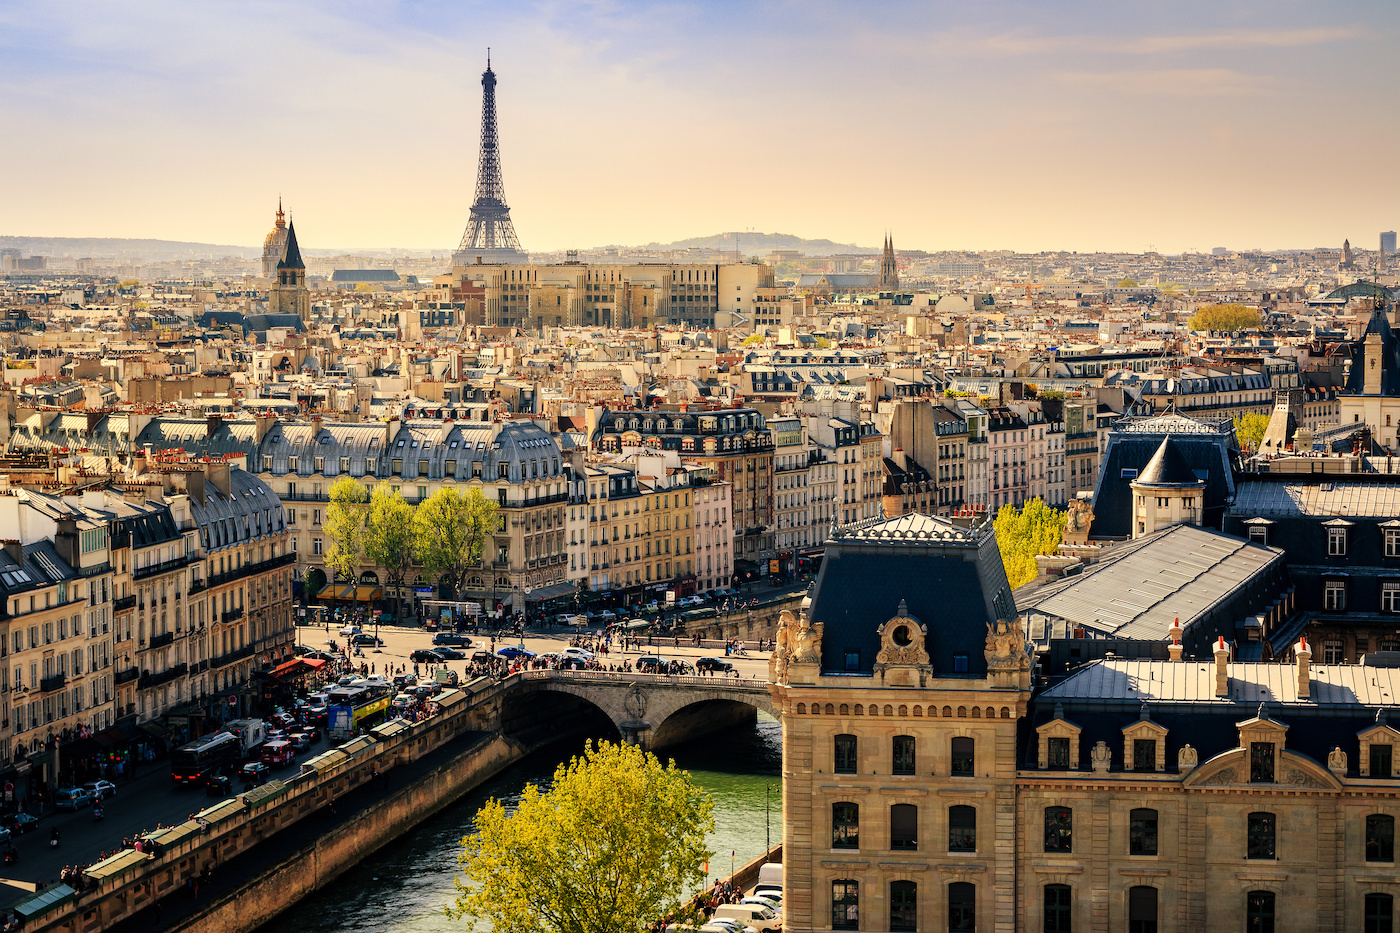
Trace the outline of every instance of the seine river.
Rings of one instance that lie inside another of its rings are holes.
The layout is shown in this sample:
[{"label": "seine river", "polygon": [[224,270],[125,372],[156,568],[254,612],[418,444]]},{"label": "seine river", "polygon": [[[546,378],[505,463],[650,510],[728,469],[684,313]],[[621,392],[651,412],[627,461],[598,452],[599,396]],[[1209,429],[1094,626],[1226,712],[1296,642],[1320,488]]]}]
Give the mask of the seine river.
[{"label": "seine river", "polygon": [[[473,816],[488,798],[516,799],[528,782],[547,787],[556,765],[581,749],[581,743],[547,748],[501,774],[399,841],[383,849],[340,877],[334,884],[302,901],[262,928],[258,933],[307,933],[341,931],[381,933],[462,933],[463,923],[446,919],[443,909],[455,896],[454,880],[461,837],[474,831]],[[769,794],[768,818],[774,845],[781,841],[781,734],[778,722],[761,712],[756,726],[735,733],[720,733],[666,750],[664,757],[671,757],[715,798],[715,830],[709,838],[711,878],[729,875],[732,851],[734,865],[740,866],[765,851],[765,793]]]}]

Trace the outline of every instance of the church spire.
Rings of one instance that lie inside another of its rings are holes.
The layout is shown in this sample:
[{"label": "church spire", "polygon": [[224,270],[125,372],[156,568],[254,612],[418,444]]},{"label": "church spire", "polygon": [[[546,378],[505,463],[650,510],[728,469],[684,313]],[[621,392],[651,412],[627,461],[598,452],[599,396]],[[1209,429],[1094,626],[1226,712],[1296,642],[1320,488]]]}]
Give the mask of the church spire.
[{"label": "church spire", "polygon": [[896,291],[899,287],[899,279],[891,233],[887,231],[884,241],[882,258],[880,266],[878,286],[881,291]]},{"label": "church spire", "polygon": [[278,269],[288,269],[305,270],[305,264],[300,254],[294,227],[294,223],[288,225],[288,234],[285,254],[282,260],[278,265]]},{"label": "church spire", "polygon": [[280,228],[285,227],[285,217],[282,204],[282,200],[279,194],[279,202],[276,217],[275,227]]}]

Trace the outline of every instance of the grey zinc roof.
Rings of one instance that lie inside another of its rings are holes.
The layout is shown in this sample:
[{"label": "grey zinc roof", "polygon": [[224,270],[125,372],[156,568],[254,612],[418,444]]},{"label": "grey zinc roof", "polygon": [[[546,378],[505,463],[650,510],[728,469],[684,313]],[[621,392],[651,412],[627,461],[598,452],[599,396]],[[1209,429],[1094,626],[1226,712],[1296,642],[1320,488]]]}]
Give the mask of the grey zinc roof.
[{"label": "grey zinc roof", "polygon": [[1173,661],[1106,658],[1086,665],[1042,694],[1044,699],[1105,700],[1134,700],[1182,703],[1230,703],[1256,707],[1258,703],[1363,707],[1394,706],[1400,696],[1400,668],[1384,668],[1350,664],[1335,665],[1313,664],[1310,668],[1311,691],[1308,699],[1299,699],[1296,663],[1236,662],[1227,663],[1230,697],[1215,697],[1215,661]]},{"label": "grey zinc roof", "polygon": [[225,495],[211,482],[204,483],[205,499],[202,503],[196,496],[190,499],[191,511],[199,529],[204,550],[215,550],[280,532],[285,528],[285,515],[280,499],[265,482],[247,471],[233,468],[230,472],[230,495]]},{"label": "grey zinc roof", "polygon": [[1102,563],[1060,584],[1045,587],[1020,600],[1020,610],[1066,619],[1069,623],[1121,638],[1165,640],[1173,619],[1180,619],[1184,629],[1244,583],[1284,558],[1284,552],[1207,529],[1180,524],[1129,543],[1113,547]]},{"label": "grey zinc roof", "polygon": [[1343,482],[1329,483],[1287,483],[1242,481],[1238,487],[1235,503],[1230,510],[1232,514],[1249,516],[1372,517],[1389,519],[1400,516],[1400,485]]}]

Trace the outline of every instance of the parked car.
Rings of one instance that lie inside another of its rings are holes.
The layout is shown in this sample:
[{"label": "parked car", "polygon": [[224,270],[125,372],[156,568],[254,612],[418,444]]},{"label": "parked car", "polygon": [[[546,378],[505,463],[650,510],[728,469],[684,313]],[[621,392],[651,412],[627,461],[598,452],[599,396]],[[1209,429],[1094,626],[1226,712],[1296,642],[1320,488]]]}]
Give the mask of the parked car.
[{"label": "parked car", "polygon": [[575,658],[586,661],[594,659],[593,653],[584,648],[571,646],[563,649],[560,653],[560,658]]},{"label": "parked car", "polygon": [[729,673],[733,671],[734,667],[732,663],[715,657],[700,657],[695,663],[697,670],[704,672]]},{"label": "parked car", "polygon": [[384,643],[383,639],[370,634],[361,633],[354,635],[351,639],[351,645],[357,647],[382,647]]},{"label": "parked car", "polygon": [[339,629],[339,634],[344,637],[350,637],[362,631],[358,625],[348,624]]},{"label": "parked car", "polygon": [[239,773],[241,778],[246,786],[259,786],[265,783],[270,775],[270,768],[262,762],[252,762],[242,766]]},{"label": "parked car", "polygon": [[475,662],[487,663],[494,660],[495,656],[489,650],[477,650],[471,655],[471,660]]},{"label": "parked car", "polygon": [[647,673],[660,673],[665,672],[668,668],[668,663],[665,659],[658,656],[641,656],[636,661],[634,667],[638,672]]},{"label": "parked car", "polygon": [[713,918],[699,928],[699,933],[759,933],[754,927],[747,926],[733,919],[719,918]]},{"label": "parked car", "polygon": [[409,659],[411,663],[419,664],[424,663],[437,663],[441,661],[441,657],[433,649],[416,649],[410,653]]},{"label": "parked car", "polygon": [[206,795],[210,797],[226,797],[232,794],[232,781],[227,775],[219,774],[211,774],[206,778],[205,785]]},{"label": "parked car", "polygon": [[611,623],[617,620],[617,615],[609,610],[605,610],[598,614],[598,618],[605,623]]},{"label": "parked car", "polygon": [[86,789],[80,787],[60,788],[55,793],[54,807],[58,810],[68,810],[75,811],[83,809],[92,805],[94,798]]},{"label": "parked car", "polygon": [[25,813],[17,813],[11,818],[10,825],[11,831],[16,835],[21,835],[26,834],[36,829],[39,823],[39,819],[31,814]]},{"label": "parked car", "polygon": [[94,799],[98,801],[105,800],[116,795],[117,791],[116,785],[109,781],[103,780],[99,780],[94,782],[90,782],[83,785],[83,789],[87,790]]},{"label": "parked car", "polygon": [[439,647],[432,650],[440,661],[454,661],[463,660],[467,657],[465,653],[452,647]]},{"label": "parked car", "polygon": [[527,649],[522,648],[515,646],[508,646],[498,649],[497,654],[501,657],[509,660],[520,659],[531,659],[536,657],[536,653]]}]

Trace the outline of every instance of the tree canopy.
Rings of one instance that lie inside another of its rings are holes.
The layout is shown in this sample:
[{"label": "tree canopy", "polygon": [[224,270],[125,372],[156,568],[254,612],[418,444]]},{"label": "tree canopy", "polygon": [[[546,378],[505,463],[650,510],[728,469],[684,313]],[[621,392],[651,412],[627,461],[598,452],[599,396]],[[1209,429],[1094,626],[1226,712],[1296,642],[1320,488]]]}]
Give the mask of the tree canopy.
[{"label": "tree canopy", "polygon": [[349,476],[342,476],[332,484],[322,529],[328,541],[323,557],[325,565],[339,578],[353,580],[356,572],[364,557],[365,527],[368,510],[368,494],[365,487]]},{"label": "tree canopy", "polygon": [[1008,504],[1001,507],[994,518],[994,530],[1009,584],[1014,588],[1034,580],[1038,574],[1036,555],[1055,552],[1062,540],[1067,513],[1047,506],[1039,497],[1028,502],[1020,509]]},{"label": "tree canopy", "polygon": [[364,554],[369,561],[384,568],[389,586],[401,586],[412,564],[414,555],[413,507],[407,503],[400,492],[384,481],[374,487],[370,500],[368,517],[364,538]]},{"label": "tree canopy", "polygon": [[476,486],[463,494],[449,486],[438,490],[416,508],[412,521],[415,557],[430,575],[445,578],[453,588],[460,587],[468,569],[481,560],[487,539],[496,530],[498,505],[487,499]]},{"label": "tree canopy", "polygon": [[1193,331],[1204,331],[1233,333],[1251,328],[1258,327],[1262,321],[1262,314],[1256,309],[1237,304],[1215,304],[1202,306],[1191,316],[1188,327]]},{"label": "tree canopy", "polygon": [[1257,450],[1263,438],[1269,422],[1269,418],[1260,412],[1247,412],[1233,419],[1237,441],[1251,450]]},{"label": "tree canopy", "polygon": [[706,834],[713,829],[713,800],[672,763],[668,767],[635,746],[601,742],[556,769],[548,792],[528,784],[513,814],[498,800],[491,800],[476,814],[477,835],[463,838],[456,897],[447,914],[475,925],[486,920],[497,930],[542,931],[546,933],[640,933],[660,919],[680,913],[689,895],[705,881],[702,867],[712,854],[705,846]]}]

